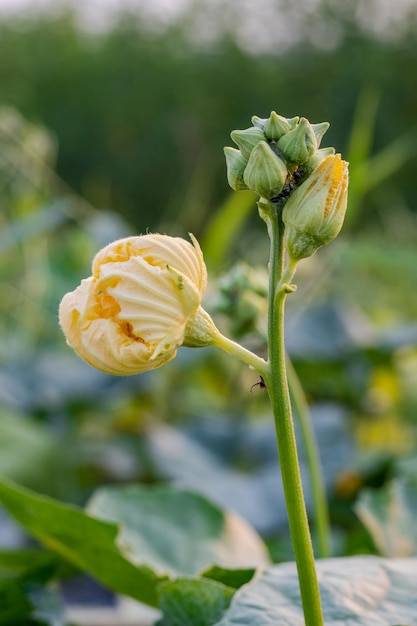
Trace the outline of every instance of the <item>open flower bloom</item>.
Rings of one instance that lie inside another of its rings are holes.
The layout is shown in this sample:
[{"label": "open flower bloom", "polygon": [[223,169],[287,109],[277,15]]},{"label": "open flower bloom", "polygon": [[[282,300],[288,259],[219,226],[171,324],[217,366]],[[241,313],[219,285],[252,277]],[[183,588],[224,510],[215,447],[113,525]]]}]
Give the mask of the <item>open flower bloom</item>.
[{"label": "open flower bloom", "polygon": [[91,365],[107,373],[115,375],[131,375],[159,367],[174,358],[178,347],[183,344],[190,345],[207,345],[210,341],[210,334],[205,327],[200,343],[193,341],[192,325],[194,319],[204,317],[210,319],[200,307],[202,295],[207,285],[207,272],[202,253],[197,241],[191,236],[194,245],[181,238],[155,234],[149,234],[115,241],[104,248],[94,258],[92,266],[92,276],[82,281],[75,291],[66,294],[61,302],[59,312],[60,323],[69,344],[77,354]]}]

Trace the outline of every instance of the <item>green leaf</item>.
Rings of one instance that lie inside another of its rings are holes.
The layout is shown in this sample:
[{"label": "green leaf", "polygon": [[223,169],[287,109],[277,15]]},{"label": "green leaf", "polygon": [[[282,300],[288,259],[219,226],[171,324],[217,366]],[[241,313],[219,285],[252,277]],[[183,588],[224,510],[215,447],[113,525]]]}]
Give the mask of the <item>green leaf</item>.
[{"label": "green leaf", "polygon": [[118,525],[95,519],[75,506],[60,503],[3,480],[0,484],[0,501],[16,519],[20,523],[34,536],[50,549],[56,552],[83,571],[87,571],[109,588],[153,606],[157,606],[157,592],[156,588],[160,579],[148,566],[135,566],[121,554],[117,545]]},{"label": "green leaf", "polygon": [[233,514],[224,512],[199,494],[170,487],[146,487],[134,485],[98,489],[88,505],[88,510],[93,516],[104,520],[118,522],[120,529],[117,544],[124,556],[134,563],[141,564],[145,563],[161,575],[192,576],[215,564],[230,569],[251,568],[269,563],[266,548],[259,536],[244,520]]},{"label": "green leaf", "polygon": [[221,617],[224,611],[228,606],[234,590],[216,582],[207,580],[177,579],[160,585],[161,596],[160,607],[163,612],[163,619],[159,626],[210,626],[216,623]]},{"label": "green leaf", "polygon": [[18,626],[25,623],[26,619],[30,616],[31,610],[31,605],[18,580],[12,579],[0,579],[0,623],[10,626]]},{"label": "green leaf", "polygon": [[39,624],[43,626],[66,626],[66,621],[64,615],[64,610],[62,601],[57,589],[53,587],[49,588],[44,586],[35,585],[28,588],[27,593],[33,608],[31,616],[35,621],[30,623]]},{"label": "green leaf", "polygon": [[391,557],[396,556],[400,557],[417,555],[417,528],[415,521],[417,514],[417,495],[415,485],[410,485],[408,481],[397,479],[379,489],[365,489],[361,492],[355,507],[355,511],[370,533],[377,548],[382,555]]},{"label": "green leaf", "polygon": [[54,553],[46,551],[34,550],[2,550],[0,553],[0,578],[9,578],[18,577],[26,582],[46,582],[56,571],[58,562],[57,557]]},{"label": "green leaf", "polygon": [[[389,626],[393,624],[416,624],[417,608],[417,559],[388,559],[370,556],[328,559],[316,561],[318,577],[322,598],[325,626]],[[277,626],[302,626],[304,622],[295,563],[286,563],[271,567],[258,574],[251,582],[236,592],[229,608],[215,626]]]},{"label": "green leaf", "polygon": [[22,624],[41,624],[45,626],[64,626],[65,622],[62,603],[56,587],[46,585],[56,571],[57,559],[56,555],[46,552],[25,550],[27,551],[0,551],[0,625],[5,626],[22,626]]},{"label": "green leaf", "polygon": [[233,569],[233,570],[222,568],[218,566],[213,566],[201,574],[205,577],[214,580],[234,589],[238,589],[243,585],[248,583],[253,577],[256,570],[252,569]]}]

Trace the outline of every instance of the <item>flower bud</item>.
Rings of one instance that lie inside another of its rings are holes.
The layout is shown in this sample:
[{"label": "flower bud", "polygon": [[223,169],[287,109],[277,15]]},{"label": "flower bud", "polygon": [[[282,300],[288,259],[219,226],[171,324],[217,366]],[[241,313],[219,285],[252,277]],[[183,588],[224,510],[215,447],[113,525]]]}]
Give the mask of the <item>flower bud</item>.
[{"label": "flower bud", "polygon": [[263,128],[264,133],[267,139],[271,141],[277,141],[285,134],[291,130],[291,126],[286,118],[279,115],[274,111],[272,111],[270,117],[266,121]]},{"label": "flower bud", "polygon": [[260,128],[262,131],[267,120],[269,118],[261,118],[258,116],[254,115],[251,119],[253,126]]},{"label": "flower bud", "polygon": [[310,123],[305,118],[301,118],[300,122],[295,128],[284,135],[278,142],[278,147],[285,155],[290,162],[300,164],[305,163],[314,153],[317,148],[317,142],[315,133]]},{"label": "flower bud", "polygon": [[243,174],[248,161],[241,154],[240,150],[230,147],[225,147],[224,152],[226,160],[227,170],[227,177],[230,187],[235,191],[248,189],[248,188],[243,179]]},{"label": "flower bud", "polygon": [[[194,245],[180,238],[153,234],[118,240],[108,245],[97,254],[92,264],[92,276],[85,280],[72,292],[65,295],[60,305],[59,316],[61,326],[69,344],[87,363],[107,373],[115,375],[131,375],[159,367],[174,358],[177,350],[190,334],[191,322],[199,314],[201,299],[207,283],[207,273],[201,250],[195,238],[191,236]],[[206,328],[204,340],[208,341],[209,332]]]},{"label": "flower bud", "polygon": [[232,139],[236,144],[239,148],[244,158],[249,159],[251,153],[253,148],[261,141],[265,141],[265,136],[263,132],[260,128],[256,127],[252,127],[244,130],[233,130],[230,135]]},{"label": "flower bud", "polygon": [[253,149],[244,173],[244,181],[248,187],[260,196],[270,199],[279,194],[282,190],[285,184],[287,176],[287,170],[286,166],[283,162],[273,151],[266,141],[262,141]]},{"label": "flower bud", "polygon": [[286,118],[288,123],[289,123],[291,130],[295,128],[298,124],[300,119],[299,116],[296,116],[292,118]]},{"label": "flower bud", "polygon": [[255,268],[244,263],[238,263],[219,280],[218,287],[218,299],[214,309],[225,314],[229,317],[231,331],[234,337],[241,337],[246,333],[260,332],[267,313],[268,273],[264,268]]},{"label": "flower bud", "polygon": [[304,174],[307,175],[311,174],[327,156],[335,154],[335,149],[332,147],[328,147],[324,148],[317,149],[313,155],[303,166]]},{"label": "flower bud", "polygon": [[283,211],[283,220],[285,224],[285,240],[290,257],[296,261],[312,255],[316,249],[332,241],[338,235],[343,223],[347,205],[348,163],[342,160],[340,154],[328,155],[312,173],[293,193],[286,204]]},{"label": "flower bud", "polygon": [[327,122],[324,122],[316,124],[311,124],[311,128],[312,128],[315,135],[317,144],[317,148],[320,146],[321,140],[324,135],[327,131],[330,126],[331,125]]}]

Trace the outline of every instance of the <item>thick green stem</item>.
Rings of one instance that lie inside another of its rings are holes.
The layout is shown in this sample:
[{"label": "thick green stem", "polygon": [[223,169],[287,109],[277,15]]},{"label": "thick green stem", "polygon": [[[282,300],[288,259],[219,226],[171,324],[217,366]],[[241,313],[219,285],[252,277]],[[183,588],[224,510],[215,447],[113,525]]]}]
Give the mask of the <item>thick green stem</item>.
[{"label": "thick green stem", "polygon": [[279,456],[290,531],[298,574],[302,602],[306,626],[323,626],[323,618],[312,544],[305,504],[300,472],[287,376],[284,337],[284,313],[286,296],[295,289],[290,283],[295,270],[296,263],[290,260],[284,265],[284,227],[278,207],[271,204],[269,212],[263,204],[262,218],[266,221],[271,242],[269,272],[268,349],[268,363],[218,332],[211,343],[232,354],[256,370],[264,379],[273,408]]},{"label": "thick green stem", "polygon": [[269,369],[264,377],[273,408],[281,470],[287,509],[290,531],[298,573],[302,601],[306,626],[323,626],[323,621],[319,590],[312,546],[301,480],[287,378],[284,339],[284,311],[286,296],[290,290],[284,270],[283,223],[276,207],[271,206],[269,230],[271,241],[268,339],[269,359]]},{"label": "thick green stem", "polygon": [[287,371],[289,383],[290,394],[295,411],[297,415],[304,447],[312,492],[315,517],[314,519],[318,549],[320,557],[325,558],[331,556],[331,541],[330,532],[329,515],[326,496],[324,488],[319,452],[312,424],[311,415],[305,397],[304,391],[302,387],[297,374],[289,358],[287,356]]}]

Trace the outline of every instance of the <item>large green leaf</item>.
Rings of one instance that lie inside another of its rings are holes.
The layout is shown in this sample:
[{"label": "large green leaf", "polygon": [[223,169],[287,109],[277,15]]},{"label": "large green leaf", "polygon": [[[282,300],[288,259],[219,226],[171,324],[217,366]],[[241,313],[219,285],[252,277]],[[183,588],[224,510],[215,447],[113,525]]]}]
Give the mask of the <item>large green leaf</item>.
[{"label": "large green leaf", "polygon": [[362,491],[355,506],[356,513],[369,531],[380,553],[385,556],[398,557],[417,555],[417,527],[415,522],[417,514],[417,498],[416,485],[409,481],[397,479],[379,489],[367,489]]},{"label": "large green leaf", "polygon": [[20,523],[33,535],[50,549],[58,553],[81,570],[89,572],[105,585],[117,592],[130,596],[150,605],[157,606],[157,596],[156,587],[161,579],[147,566],[135,566],[121,553],[117,545],[118,525],[96,519],[74,506],[60,503],[44,496],[41,496],[3,479],[0,483],[0,501],[16,519]]},{"label": "large green leaf", "polygon": [[[417,625],[417,559],[388,559],[370,556],[328,559],[316,562],[322,598],[325,626],[390,626],[394,624]],[[277,626],[304,626],[299,590],[295,563],[287,563],[271,567],[261,572],[247,585],[238,590],[232,600],[230,607],[216,626]]]},{"label": "large green leaf", "polygon": [[121,530],[116,541],[121,552],[133,563],[146,564],[161,575],[186,576],[196,575],[214,564],[231,569],[251,568],[268,564],[269,560],[265,546],[259,536],[244,520],[233,514],[224,512],[202,496],[193,492],[169,487],[158,487],[150,488],[137,485],[101,488],[97,491],[88,505],[88,510],[94,517],[118,523]]}]

